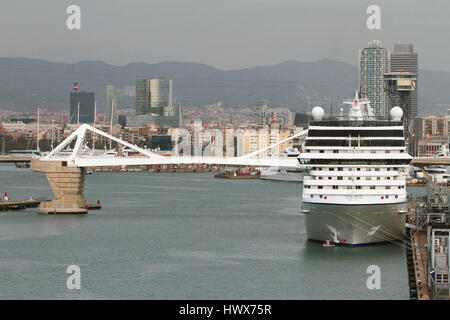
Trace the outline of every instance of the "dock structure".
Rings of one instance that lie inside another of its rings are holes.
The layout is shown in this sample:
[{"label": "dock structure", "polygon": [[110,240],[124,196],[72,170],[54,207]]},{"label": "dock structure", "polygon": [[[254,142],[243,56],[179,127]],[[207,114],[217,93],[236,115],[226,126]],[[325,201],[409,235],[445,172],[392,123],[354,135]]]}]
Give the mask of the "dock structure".
[{"label": "dock structure", "polygon": [[30,156],[0,156],[0,163],[27,163],[31,162],[32,157]]},{"label": "dock structure", "polygon": [[41,199],[29,199],[27,200],[0,200],[0,211],[1,211],[22,210],[28,208],[34,208],[38,207],[41,203],[45,202],[47,200]]},{"label": "dock structure", "polygon": [[441,184],[427,180],[427,195],[423,197],[415,197],[412,208],[408,216],[409,220],[407,231],[409,232],[410,241],[412,248],[407,251],[408,265],[408,269],[413,281],[410,285],[411,299],[416,298],[420,300],[427,300],[431,299],[435,300],[450,299],[450,284],[449,280],[450,270],[450,247],[449,243],[450,237],[449,215],[450,199],[448,188],[446,184]]}]

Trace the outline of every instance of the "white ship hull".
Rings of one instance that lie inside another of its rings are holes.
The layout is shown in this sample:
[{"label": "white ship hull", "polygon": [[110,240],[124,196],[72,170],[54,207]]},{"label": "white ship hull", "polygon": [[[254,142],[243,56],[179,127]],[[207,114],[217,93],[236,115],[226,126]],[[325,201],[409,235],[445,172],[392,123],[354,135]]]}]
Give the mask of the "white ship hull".
[{"label": "white ship hull", "polygon": [[330,240],[345,245],[355,246],[373,243],[399,240],[404,238],[405,234],[405,221],[406,203],[398,203],[375,205],[349,205],[329,204],[305,203],[302,210],[305,217],[307,235],[308,239],[320,241]]}]

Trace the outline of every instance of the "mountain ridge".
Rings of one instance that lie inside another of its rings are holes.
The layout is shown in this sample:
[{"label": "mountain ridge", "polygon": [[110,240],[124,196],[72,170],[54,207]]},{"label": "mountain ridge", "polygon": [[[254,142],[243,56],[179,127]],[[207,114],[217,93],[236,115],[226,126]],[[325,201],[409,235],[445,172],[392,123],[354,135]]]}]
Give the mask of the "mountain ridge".
[{"label": "mountain ridge", "polygon": [[[116,86],[134,85],[137,78],[165,76],[173,79],[174,99],[178,104],[188,106],[199,106],[220,102],[225,106],[244,107],[252,106],[254,102],[263,99],[270,101],[271,107],[290,107],[296,110],[307,110],[311,106],[318,104],[322,105],[327,109],[331,104],[338,105],[357,89],[357,66],[330,59],[305,62],[293,60],[284,61],[270,66],[257,66],[243,69],[223,70],[206,64],[195,62],[165,61],[156,63],[132,62],[119,66],[99,60],[81,61],[73,63],[55,62],[41,59],[2,57],[0,61],[0,108],[21,111],[32,111],[39,107],[54,110],[68,109],[70,91],[74,82],[79,82],[81,90],[94,91],[100,107],[106,102],[106,84],[112,84]],[[446,112],[450,102],[450,72],[431,70],[419,70],[419,111],[431,113]],[[134,99],[121,97],[119,101],[119,107],[134,107]]]}]

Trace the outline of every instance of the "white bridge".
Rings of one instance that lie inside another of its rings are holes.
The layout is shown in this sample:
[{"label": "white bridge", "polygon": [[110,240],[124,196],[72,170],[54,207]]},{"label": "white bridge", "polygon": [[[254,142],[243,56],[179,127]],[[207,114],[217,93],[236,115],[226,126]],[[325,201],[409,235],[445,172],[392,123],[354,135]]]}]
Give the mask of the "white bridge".
[{"label": "white bridge", "polygon": [[[308,130],[304,130],[286,139],[262,149],[244,156],[236,157],[185,156],[164,156],[124,141],[86,124],[83,124],[46,156],[31,158],[31,170],[45,173],[56,199],[51,201],[41,203],[39,212],[47,214],[52,213],[87,213],[87,204],[83,194],[84,190],[85,167],[124,166],[179,164],[206,164],[222,166],[249,166],[260,167],[267,166],[300,167],[298,159],[286,157],[256,157],[261,153],[278,146],[300,136],[307,134]],[[140,154],[139,156],[107,155],[95,155],[94,150],[84,148],[87,131],[103,136]],[[74,143],[74,148],[68,153],[64,149]]]},{"label": "white bridge", "polygon": [[[268,166],[299,167],[299,163],[296,158],[270,157],[256,158],[259,154],[295,138],[307,134],[307,129],[279,142],[247,155],[238,157],[222,157],[200,156],[163,156],[154,152],[139,147],[117,138],[86,124],[83,124],[69,136],[65,140],[46,156],[40,158],[41,161],[66,161],[68,167],[88,167],[111,166],[159,165],[160,164],[204,164],[232,166],[253,166],[257,167]],[[89,152],[82,152],[87,131],[101,135],[139,153],[141,156],[114,156],[89,154]],[[70,154],[57,155],[73,142],[75,140],[75,145]]]}]

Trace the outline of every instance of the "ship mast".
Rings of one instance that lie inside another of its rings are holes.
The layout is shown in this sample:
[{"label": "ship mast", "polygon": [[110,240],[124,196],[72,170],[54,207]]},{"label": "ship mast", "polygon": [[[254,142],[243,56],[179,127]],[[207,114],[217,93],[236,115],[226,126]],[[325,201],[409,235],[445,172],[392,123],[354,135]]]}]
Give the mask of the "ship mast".
[{"label": "ship mast", "polygon": [[[94,129],[96,126],[96,113],[97,103],[95,100],[94,109]],[[95,149],[95,134],[96,133],[92,132],[92,139],[93,149]]]},{"label": "ship mast", "polygon": [[36,141],[37,146],[36,144],[36,148],[39,152],[40,148],[39,150],[39,121],[40,109],[38,106],[37,113],[37,120],[36,133],[36,137],[37,143]]},{"label": "ship mast", "polygon": [[80,118],[80,103],[78,100],[77,115],[77,123],[79,126]]},{"label": "ship mast", "polygon": [[[110,135],[112,135],[113,116],[113,112],[115,104],[115,100],[113,97],[111,105],[111,110],[110,115],[111,113],[110,120]],[[112,140],[110,139],[109,149],[111,150],[112,148]]]}]

